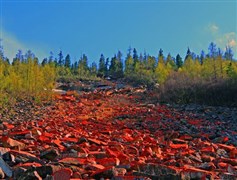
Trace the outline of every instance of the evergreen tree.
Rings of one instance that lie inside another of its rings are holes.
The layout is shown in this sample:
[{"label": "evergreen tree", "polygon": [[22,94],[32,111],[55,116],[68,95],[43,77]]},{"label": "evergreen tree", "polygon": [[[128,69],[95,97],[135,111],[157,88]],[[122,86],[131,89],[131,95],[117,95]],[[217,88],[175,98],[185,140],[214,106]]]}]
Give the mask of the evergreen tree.
[{"label": "evergreen tree", "polygon": [[93,62],[90,69],[90,76],[95,77],[96,77],[97,73],[97,66],[95,62]]},{"label": "evergreen tree", "polygon": [[216,81],[217,77],[217,66],[216,59],[218,52],[217,54],[216,44],[215,44],[212,42],[211,42],[208,48],[209,52],[209,56],[213,65],[214,78]]},{"label": "evergreen tree", "polygon": [[109,58],[106,58],[105,66],[106,70],[105,76],[107,76],[105,77],[109,76]]},{"label": "evergreen tree", "polygon": [[78,63],[78,72],[80,77],[88,77],[89,75],[89,74],[88,59],[86,55],[84,54],[83,54]]},{"label": "evergreen tree", "polygon": [[163,54],[163,50],[160,48],[158,56],[159,57],[165,56]]},{"label": "evergreen tree", "polygon": [[211,42],[208,48],[209,52],[209,56],[213,58],[214,58],[218,55],[217,54],[216,44],[215,44],[212,42]]},{"label": "evergreen tree", "polygon": [[147,62],[146,66],[148,71],[150,71],[149,74],[152,75],[154,73],[156,65],[156,60],[154,56],[148,56],[147,61]]},{"label": "evergreen tree", "polygon": [[71,66],[71,59],[69,54],[67,54],[67,56],[65,58],[65,67],[70,68]]},{"label": "evergreen tree", "polygon": [[205,57],[205,53],[202,49],[200,57],[200,63],[202,66],[203,62],[203,61]]},{"label": "evergreen tree", "polygon": [[13,60],[12,65],[15,65],[21,63],[19,62],[23,62],[24,57],[22,51],[23,50],[18,50],[18,51],[15,58]]},{"label": "evergreen tree", "polygon": [[124,77],[123,76],[123,67],[122,58],[122,54],[119,50],[116,57],[116,55],[114,55],[114,56],[111,60],[110,66],[109,69],[109,73],[112,77],[117,79],[118,78]]},{"label": "evergreen tree", "polygon": [[65,63],[64,62],[62,50],[61,49],[58,55],[58,63],[56,63],[60,66],[63,66]]},{"label": "evergreen tree", "polygon": [[166,62],[166,66],[170,66],[168,67],[174,70],[175,68],[176,70],[176,66],[174,58],[172,57],[170,53],[167,55]]},{"label": "evergreen tree", "polygon": [[45,66],[48,62],[47,58],[44,58],[41,64],[43,66]]},{"label": "evergreen tree", "polygon": [[123,77],[123,68],[122,55],[121,51],[118,51],[117,56],[117,62],[116,60],[117,65],[115,66],[117,66],[116,73],[116,77],[119,78]]},{"label": "evergreen tree", "polygon": [[224,54],[225,59],[228,60],[232,61],[233,59],[233,52],[231,47],[230,46],[226,46],[226,50]]},{"label": "evergreen tree", "polygon": [[50,51],[50,56],[49,54],[48,62],[49,64],[53,63],[54,59],[54,56],[52,51]]},{"label": "evergreen tree", "polygon": [[177,53],[176,60],[175,58],[177,68],[181,68],[183,64],[183,62],[181,56],[178,54]]},{"label": "evergreen tree", "polygon": [[128,51],[128,52],[127,56],[131,56],[132,49],[131,46],[129,46]]},{"label": "evergreen tree", "polygon": [[232,62],[230,62],[227,67],[226,70],[226,74],[227,72],[228,77],[233,78],[236,73],[237,75],[237,72],[235,72],[233,67]]},{"label": "evergreen tree", "polygon": [[131,53],[128,53],[125,61],[125,67],[124,74],[126,78],[131,78],[132,75],[134,75],[134,70],[135,66],[134,65],[134,60],[130,54]]},{"label": "evergreen tree", "polygon": [[185,57],[185,61],[189,58],[193,59],[192,58],[192,54],[189,48],[189,46]]},{"label": "evergreen tree", "polygon": [[103,54],[101,54],[99,61],[99,65],[98,74],[100,77],[104,77],[106,74],[107,69],[106,66],[105,58]]},{"label": "evergreen tree", "polygon": [[134,47],[133,52],[133,59],[135,63],[138,61],[138,56],[137,51]]},{"label": "evergreen tree", "polygon": [[72,72],[74,75],[78,75],[78,63],[79,62],[75,61],[72,66]]},{"label": "evergreen tree", "polygon": [[158,64],[160,62],[161,63],[165,63],[164,59],[163,50],[160,48],[158,56]]}]

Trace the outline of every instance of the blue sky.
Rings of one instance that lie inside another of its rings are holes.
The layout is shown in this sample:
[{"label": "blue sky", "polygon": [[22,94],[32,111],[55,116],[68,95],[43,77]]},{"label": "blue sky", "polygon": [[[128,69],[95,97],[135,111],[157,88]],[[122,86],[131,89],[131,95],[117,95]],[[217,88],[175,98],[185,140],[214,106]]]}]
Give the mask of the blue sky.
[{"label": "blue sky", "polygon": [[227,44],[231,45],[237,58],[237,0],[178,0],[156,0],[127,0],[129,1],[121,0],[103,0],[83,1],[77,0],[69,1],[23,0],[25,1],[1,0],[1,14],[1,36],[5,54],[11,60],[15,55],[18,49],[26,50],[31,49],[40,60],[49,56],[49,52],[52,51],[56,57],[61,48],[65,57],[69,53],[73,61],[78,60],[83,53],[87,55],[90,62],[94,61],[98,62],[101,52],[107,57],[112,57],[118,50],[122,51],[124,57],[125,57],[129,46],[137,49],[139,53],[144,53],[144,51],[151,55],[157,56],[159,49],[162,48],[166,56],[169,52],[173,57],[179,53],[184,58],[188,47],[193,51],[198,54],[203,50],[207,53],[209,43],[213,41],[223,50]]}]

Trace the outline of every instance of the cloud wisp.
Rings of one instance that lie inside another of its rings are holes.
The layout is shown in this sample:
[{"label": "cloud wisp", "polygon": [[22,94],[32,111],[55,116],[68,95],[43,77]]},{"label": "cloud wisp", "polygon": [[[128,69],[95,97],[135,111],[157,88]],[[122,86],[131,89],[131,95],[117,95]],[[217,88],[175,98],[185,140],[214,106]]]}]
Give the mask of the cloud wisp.
[{"label": "cloud wisp", "polygon": [[210,34],[213,38],[213,40],[221,49],[225,51],[225,49],[227,46],[232,48],[233,51],[236,57],[237,53],[237,36],[236,32],[224,32],[226,33],[221,32],[221,29],[217,25],[213,23],[214,24],[209,24],[207,27],[207,29]]},{"label": "cloud wisp", "polygon": [[2,38],[2,44],[4,49],[4,53],[6,57],[8,57],[10,61],[12,61],[19,49],[23,51],[24,54],[27,50],[30,50],[38,57],[40,61],[44,58],[48,56],[48,54],[41,48],[37,45],[33,44],[30,44],[20,41],[17,37],[10,33],[6,31],[2,30],[2,35],[1,40]]},{"label": "cloud wisp", "polygon": [[207,28],[208,31],[212,33],[218,33],[219,29],[219,28],[216,24],[212,23],[214,24],[209,24]]}]

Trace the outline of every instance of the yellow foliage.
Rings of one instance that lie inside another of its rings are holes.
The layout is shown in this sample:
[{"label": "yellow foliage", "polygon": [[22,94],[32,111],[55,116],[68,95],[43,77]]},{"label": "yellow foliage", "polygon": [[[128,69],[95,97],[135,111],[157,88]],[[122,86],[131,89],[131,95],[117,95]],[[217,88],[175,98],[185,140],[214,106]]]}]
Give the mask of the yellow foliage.
[{"label": "yellow foliage", "polygon": [[26,62],[21,62],[14,64],[16,65],[11,65],[0,59],[0,93],[5,95],[0,97],[0,106],[1,102],[5,102],[8,97],[19,99],[27,97],[37,99],[47,98],[47,96],[51,94],[51,91],[55,83],[56,77],[56,73],[55,67],[48,64],[44,66],[40,66],[36,60],[28,58]]}]

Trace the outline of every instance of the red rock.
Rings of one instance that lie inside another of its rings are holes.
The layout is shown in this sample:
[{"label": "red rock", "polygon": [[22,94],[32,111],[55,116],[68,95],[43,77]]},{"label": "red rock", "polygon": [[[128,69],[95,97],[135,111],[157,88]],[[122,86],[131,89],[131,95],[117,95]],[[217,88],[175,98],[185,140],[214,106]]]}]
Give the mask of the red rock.
[{"label": "red rock", "polygon": [[188,147],[188,145],[186,144],[176,144],[170,143],[170,145],[169,146],[174,149],[187,149]]},{"label": "red rock", "polygon": [[2,122],[2,123],[5,127],[5,128],[9,130],[14,128],[15,126],[12,124],[7,123],[9,122]]},{"label": "red rock", "polygon": [[21,142],[5,136],[2,137],[3,146],[6,147],[11,147],[11,148],[15,147],[20,150],[25,148],[27,146],[25,144]]},{"label": "red rock", "polygon": [[61,169],[57,171],[53,174],[53,179],[56,180],[70,180],[70,178],[73,173],[69,168],[63,168],[65,169]]},{"label": "red rock", "polygon": [[81,180],[82,178],[81,174],[78,172],[74,172],[72,176],[73,177],[69,179],[71,180]]},{"label": "red rock", "polygon": [[204,154],[202,154],[201,157],[203,162],[213,162],[211,161],[215,160],[215,158],[211,156]]},{"label": "red rock", "polygon": [[199,150],[203,153],[214,153],[215,152],[215,148],[214,150],[213,146],[207,146],[209,147],[204,147]]},{"label": "red rock", "polygon": [[66,142],[70,142],[77,143],[78,141],[78,139],[76,138],[72,138],[64,137],[66,138],[62,138],[61,141]]},{"label": "red rock", "polygon": [[38,163],[32,162],[34,163],[26,163],[18,165],[18,166],[23,167],[31,167],[31,166],[35,167],[39,167],[43,166],[39,163]]},{"label": "red rock", "polygon": [[227,163],[232,165],[233,166],[237,166],[237,159],[225,158],[220,158],[219,161]]},{"label": "red rock", "polygon": [[51,141],[58,146],[60,150],[64,151],[66,149],[62,144],[61,146],[61,141],[58,139]]},{"label": "red rock", "polygon": [[219,148],[223,149],[229,152],[230,151],[235,150],[233,149],[237,148],[231,145],[221,144],[217,144]]},{"label": "red rock", "polygon": [[97,179],[103,178],[107,178],[111,179],[112,175],[112,169],[115,167],[111,166],[109,167],[107,167],[103,169],[99,169],[95,171],[91,174],[91,177],[93,177]]},{"label": "red rock", "polygon": [[220,162],[216,165],[220,168],[227,168],[228,166],[228,164],[223,162]]},{"label": "red rock", "polygon": [[9,133],[9,136],[24,135],[28,134],[32,131],[27,130],[22,130],[24,131],[14,131]]},{"label": "red rock", "polygon": [[74,165],[82,165],[86,164],[87,160],[88,159],[82,158],[74,158],[66,157],[68,158],[64,158],[58,161],[59,162],[61,163],[71,165],[69,164]]},{"label": "red rock", "polygon": [[120,160],[117,158],[104,158],[102,159],[97,159],[96,161],[97,163],[102,165],[106,167],[113,166],[118,166],[120,164]]},{"label": "red rock", "polygon": [[86,139],[91,143],[95,143],[97,145],[106,145],[108,144],[104,142],[96,139],[90,138]]},{"label": "red rock", "polygon": [[41,134],[38,138],[38,140],[43,142],[44,143],[51,143],[51,139],[49,137],[42,135]]},{"label": "red rock", "polygon": [[237,148],[233,149],[230,151],[230,158],[237,158]]},{"label": "red rock", "polygon": [[91,170],[95,170],[93,171],[98,170],[102,170],[106,168],[102,165],[98,164],[89,164],[85,166],[87,167],[86,168]]}]

